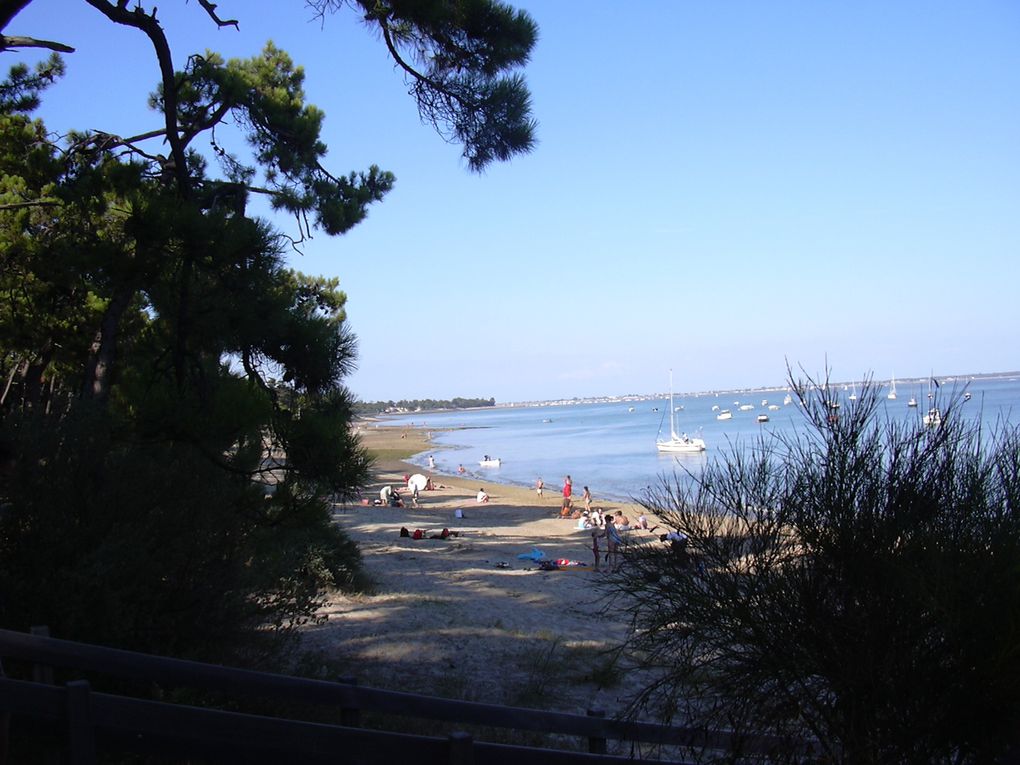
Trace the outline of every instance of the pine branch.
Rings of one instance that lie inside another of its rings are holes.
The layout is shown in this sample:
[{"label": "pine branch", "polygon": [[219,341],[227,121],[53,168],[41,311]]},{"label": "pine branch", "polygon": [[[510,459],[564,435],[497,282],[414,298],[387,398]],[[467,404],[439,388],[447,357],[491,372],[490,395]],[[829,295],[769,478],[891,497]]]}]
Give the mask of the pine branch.
[{"label": "pine branch", "polygon": [[10,36],[0,35],[0,51],[7,51],[19,48],[43,48],[52,50],[57,52],[70,53],[76,52],[74,48],[62,43],[22,36]]}]

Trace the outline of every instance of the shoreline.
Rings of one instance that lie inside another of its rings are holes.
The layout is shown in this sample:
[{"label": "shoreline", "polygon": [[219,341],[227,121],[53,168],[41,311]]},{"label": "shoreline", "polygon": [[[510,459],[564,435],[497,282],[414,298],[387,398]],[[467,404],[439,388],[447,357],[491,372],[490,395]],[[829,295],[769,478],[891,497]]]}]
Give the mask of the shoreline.
[{"label": "shoreline", "polygon": [[[378,457],[366,495],[369,504],[348,505],[334,512],[334,520],[360,547],[365,572],[375,586],[369,593],[331,595],[321,611],[322,623],[302,627],[302,644],[333,674],[355,675],[363,685],[490,703],[583,713],[590,708],[603,708],[609,717],[620,713],[646,677],[615,653],[630,630],[625,616],[609,610],[600,584],[605,577],[594,570],[590,531],[577,528],[577,521],[559,518],[561,495],[558,487],[548,487],[540,499],[534,489],[483,482],[490,498],[488,504],[475,503],[478,479],[422,470],[405,459],[431,448],[425,431],[397,427],[359,429],[363,445]],[[438,488],[420,492],[420,507],[391,508],[370,504],[387,483],[401,489],[404,474],[430,474]],[[565,559],[588,565],[543,572],[535,561],[518,557],[540,550],[546,559]],[[636,505],[600,500],[592,505],[635,516]],[[656,535],[642,531],[630,532],[632,542],[659,543]],[[400,536],[401,528],[425,530],[422,540]],[[430,538],[445,528],[457,536]]]}]

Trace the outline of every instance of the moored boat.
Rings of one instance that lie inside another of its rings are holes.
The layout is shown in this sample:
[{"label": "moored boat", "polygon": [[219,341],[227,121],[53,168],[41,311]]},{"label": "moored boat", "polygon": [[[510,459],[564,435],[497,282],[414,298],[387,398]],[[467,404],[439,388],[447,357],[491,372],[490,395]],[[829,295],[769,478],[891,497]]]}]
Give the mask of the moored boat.
[{"label": "moored boat", "polygon": [[685,434],[677,435],[675,425],[675,413],[683,407],[674,407],[673,396],[673,387],[672,372],[670,369],[670,438],[666,440],[656,440],[657,451],[671,453],[698,453],[706,450],[705,441],[701,438],[692,438]]}]

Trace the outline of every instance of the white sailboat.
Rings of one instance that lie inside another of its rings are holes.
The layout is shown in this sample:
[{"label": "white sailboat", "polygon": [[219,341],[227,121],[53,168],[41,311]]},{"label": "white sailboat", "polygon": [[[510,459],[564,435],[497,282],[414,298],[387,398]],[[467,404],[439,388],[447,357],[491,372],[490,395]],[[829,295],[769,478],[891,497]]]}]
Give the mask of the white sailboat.
[{"label": "white sailboat", "polygon": [[673,389],[672,370],[670,370],[670,440],[656,440],[656,446],[659,452],[680,453],[699,453],[705,451],[706,445],[702,438],[691,438],[685,434],[677,435],[675,427],[675,408],[673,402]]},{"label": "white sailboat", "polygon": [[887,399],[892,400],[897,399],[895,377],[891,377],[890,390],[887,395]]}]

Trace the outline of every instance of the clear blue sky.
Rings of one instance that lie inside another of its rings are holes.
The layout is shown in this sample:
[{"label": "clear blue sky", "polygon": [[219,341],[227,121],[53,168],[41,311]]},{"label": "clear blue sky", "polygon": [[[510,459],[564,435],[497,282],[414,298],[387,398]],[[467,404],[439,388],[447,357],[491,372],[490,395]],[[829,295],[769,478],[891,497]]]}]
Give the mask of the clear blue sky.
[{"label": "clear blue sky", "polygon": [[[359,369],[347,382],[365,400],[466,396],[512,401],[662,391],[673,367],[677,392],[783,383],[786,360],[819,373],[828,361],[837,379],[1002,371],[1020,368],[1020,299],[1020,2],[681,2],[518,2],[540,26],[540,39],[526,72],[540,129],[536,151],[476,176],[468,173],[458,151],[424,125],[380,41],[348,11],[314,23],[300,0],[219,0],[220,15],[239,18],[242,30],[216,29],[195,2],[164,0],[158,6],[179,65],[189,53],[213,49],[229,57],[253,57],[270,38],[306,68],[308,100],[325,110],[329,167],[343,173],[376,164],[397,174],[397,187],[358,228],[340,239],[319,235],[291,265],[305,272],[338,276],[348,296],[348,315],[360,345]],[[35,0],[6,31],[74,44],[67,78],[51,91],[40,113],[52,129],[95,128],[126,135],[159,126],[144,100],[158,78],[155,57],[139,32],[116,27],[80,0]]]}]

